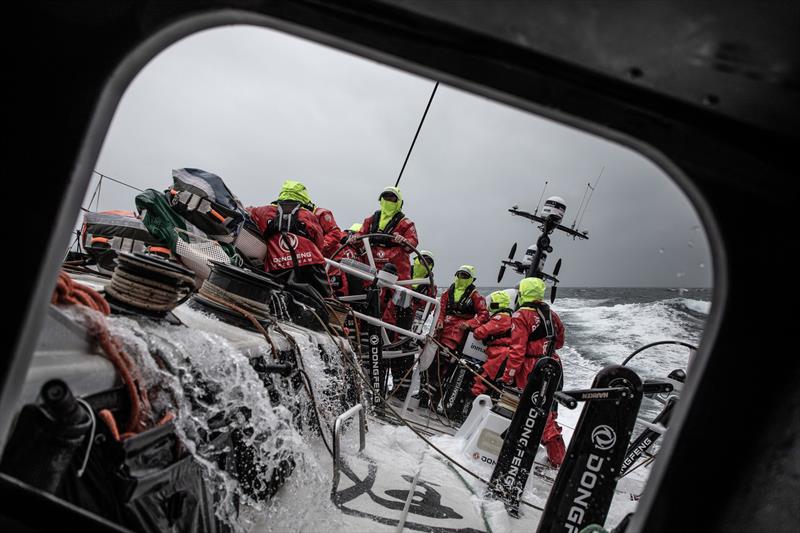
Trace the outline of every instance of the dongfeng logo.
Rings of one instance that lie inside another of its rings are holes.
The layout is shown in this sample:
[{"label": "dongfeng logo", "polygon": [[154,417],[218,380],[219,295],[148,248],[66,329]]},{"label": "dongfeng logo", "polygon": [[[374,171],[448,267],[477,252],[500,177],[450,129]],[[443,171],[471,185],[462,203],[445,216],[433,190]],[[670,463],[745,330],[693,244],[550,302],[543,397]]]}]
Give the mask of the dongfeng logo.
[{"label": "dongfeng logo", "polygon": [[290,252],[296,249],[298,244],[298,240],[297,236],[293,234],[287,233],[288,234],[283,234],[279,240],[279,245],[281,249],[285,252]]},{"label": "dongfeng logo", "polygon": [[590,436],[595,447],[600,450],[607,450],[613,447],[616,442],[616,435],[613,429],[607,425],[600,425],[595,428]]}]

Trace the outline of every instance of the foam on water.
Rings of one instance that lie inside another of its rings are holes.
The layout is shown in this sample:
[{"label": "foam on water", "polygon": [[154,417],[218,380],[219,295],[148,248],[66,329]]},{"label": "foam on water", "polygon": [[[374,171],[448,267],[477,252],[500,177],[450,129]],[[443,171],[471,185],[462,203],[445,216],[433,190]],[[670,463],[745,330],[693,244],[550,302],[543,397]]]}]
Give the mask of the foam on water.
[{"label": "foam on water", "polygon": [[[214,488],[217,515],[238,531],[250,530],[297,531],[340,529],[341,521],[329,497],[332,476],[329,458],[320,438],[307,393],[287,382],[273,384],[280,403],[274,404],[266,387],[246,356],[222,336],[202,330],[118,316],[108,318],[109,329],[136,363],[148,389],[155,420],[168,410],[175,414],[176,430],[185,448],[205,467],[207,479]],[[239,428],[246,437],[245,442],[256,451],[252,466],[260,473],[255,484],[268,482],[272,471],[290,456],[295,464],[293,472],[276,496],[266,502],[257,502],[248,497],[240,483],[219,465],[231,451],[229,446],[219,447],[211,437],[219,428],[229,432]],[[330,426],[341,409],[325,392],[344,389],[340,373],[330,371],[324,360],[321,345],[328,354],[336,352],[333,342],[324,338],[313,339],[302,331],[286,327],[287,331],[301,349],[305,368],[317,399],[326,438],[330,441]],[[250,357],[263,356],[275,363],[265,341]]]},{"label": "foam on water", "polygon": [[[568,308],[555,307],[565,324],[566,332],[566,343],[584,359],[597,362],[600,367],[620,363],[633,351],[647,344],[662,340],[679,340],[693,344],[698,344],[705,316],[692,308],[700,309],[703,302],[678,298],[647,303],[630,303],[607,306],[597,305],[582,306],[574,305]],[[635,357],[629,364],[645,377],[664,377],[673,369],[686,367],[689,353],[685,347],[667,345],[655,348],[648,354]]]}]

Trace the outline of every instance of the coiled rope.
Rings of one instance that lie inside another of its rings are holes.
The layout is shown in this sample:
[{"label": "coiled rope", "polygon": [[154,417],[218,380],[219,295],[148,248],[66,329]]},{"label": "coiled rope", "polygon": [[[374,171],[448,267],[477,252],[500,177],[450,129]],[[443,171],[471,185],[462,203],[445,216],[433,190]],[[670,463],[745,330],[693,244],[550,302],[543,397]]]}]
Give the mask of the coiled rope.
[{"label": "coiled rope", "polygon": [[168,262],[163,266],[132,255],[123,253],[117,256],[118,264],[113,273],[111,284],[106,287],[106,293],[115,300],[135,308],[153,312],[166,312],[170,311],[185,301],[192,294],[194,287],[194,280],[191,276],[172,268]]}]

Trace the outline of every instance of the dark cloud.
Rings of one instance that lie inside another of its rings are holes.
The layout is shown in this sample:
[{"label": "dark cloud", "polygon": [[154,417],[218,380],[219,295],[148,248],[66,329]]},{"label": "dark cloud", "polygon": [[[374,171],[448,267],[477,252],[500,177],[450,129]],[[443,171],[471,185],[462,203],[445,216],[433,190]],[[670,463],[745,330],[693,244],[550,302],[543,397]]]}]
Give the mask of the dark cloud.
[{"label": "dark cloud", "polygon": [[[273,201],[284,178],[304,181],[318,205],[331,208],[341,226],[347,227],[376,210],[378,191],[394,183],[434,82],[264,28],[234,27],[203,32],[177,43],[152,61],[137,77],[121,102],[96,168],[141,188],[166,188],[172,168],[196,166],[220,174],[247,206]],[[522,250],[536,238],[536,227],[506,212],[514,204],[533,211],[546,179],[550,182],[546,195],[561,195],[568,204],[566,220],[571,225],[586,187],[606,167],[581,228],[590,230],[590,241],[576,242],[563,235],[554,235],[550,265],[563,256],[562,282],[569,286],[708,286],[712,282],[708,245],[692,207],[674,183],[646,159],[628,149],[557,123],[445,86],[440,86],[401,183],[406,202],[404,211],[416,222],[422,247],[437,253],[437,278],[444,283],[460,263],[476,265],[480,284],[494,284],[499,260],[516,240]],[[110,183],[102,186],[101,209],[133,209],[133,191]],[[513,283],[519,278],[509,272],[504,280]]]}]

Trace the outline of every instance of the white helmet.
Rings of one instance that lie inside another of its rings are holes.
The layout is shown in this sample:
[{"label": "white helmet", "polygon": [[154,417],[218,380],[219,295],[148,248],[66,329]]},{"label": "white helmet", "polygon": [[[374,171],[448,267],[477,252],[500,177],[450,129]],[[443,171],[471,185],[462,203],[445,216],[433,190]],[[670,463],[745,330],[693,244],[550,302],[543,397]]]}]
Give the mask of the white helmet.
[{"label": "white helmet", "polygon": [[565,201],[560,197],[554,196],[548,198],[545,202],[542,211],[542,215],[546,218],[558,224],[562,221],[566,208]]}]

